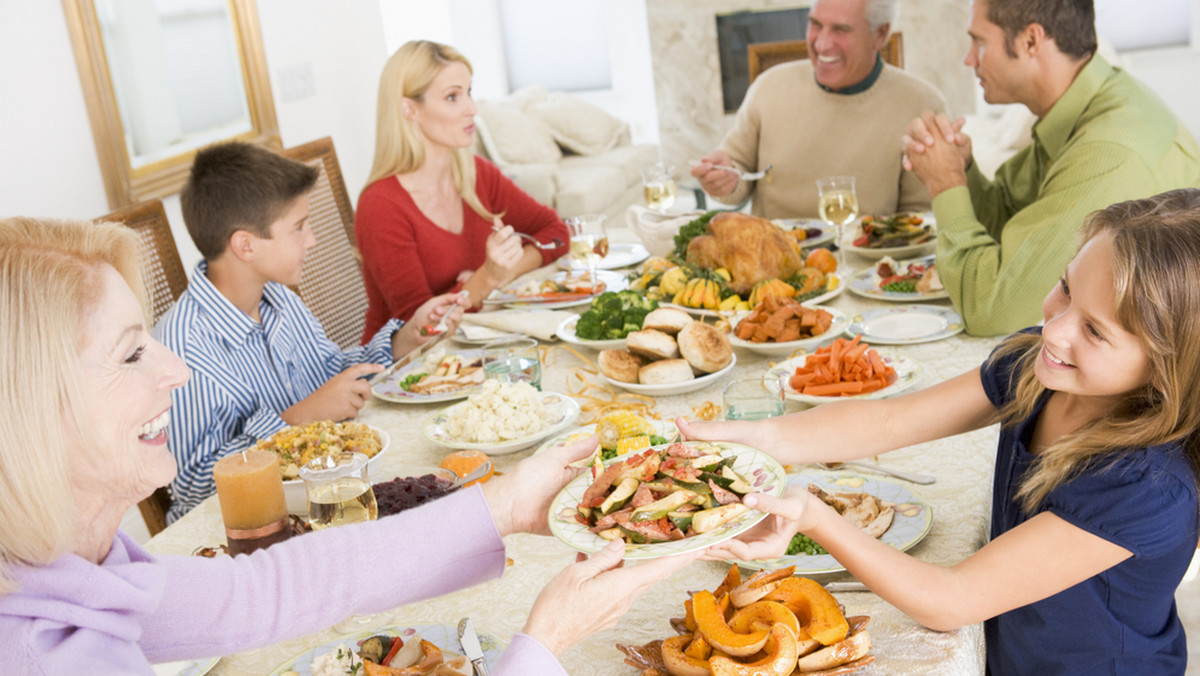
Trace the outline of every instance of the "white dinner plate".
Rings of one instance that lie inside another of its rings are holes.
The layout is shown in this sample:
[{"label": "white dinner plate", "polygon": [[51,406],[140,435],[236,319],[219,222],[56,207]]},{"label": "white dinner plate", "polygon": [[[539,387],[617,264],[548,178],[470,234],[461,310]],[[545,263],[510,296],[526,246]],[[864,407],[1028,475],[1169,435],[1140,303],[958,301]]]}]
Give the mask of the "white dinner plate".
[{"label": "white dinner plate", "polygon": [[[591,473],[585,472],[568,483],[552,502],[548,513],[551,532],[570,547],[586,553],[594,553],[608,545],[607,540],[592,532],[574,518],[583,495],[592,482]],[[774,496],[780,496],[786,484],[786,476],[782,467],[773,457],[757,449],[731,442],[684,442],[690,445],[702,443],[715,450],[706,450],[705,454],[718,453],[724,457],[734,457],[733,470],[750,482],[756,491]],[[637,560],[657,558],[706,548],[731,538],[749,529],[766,516],[763,512],[748,510],[738,517],[711,531],[674,541],[650,544],[627,544],[624,558]],[[624,462],[624,458],[614,458],[606,463]]]},{"label": "white dinner plate", "polygon": [[883,248],[870,248],[858,247],[853,244],[854,240],[861,236],[861,220],[855,221],[853,225],[846,228],[847,232],[843,240],[843,247],[845,251],[854,253],[864,257],[877,260],[889,255],[896,260],[904,258],[913,258],[930,254],[936,252],[937,234],[936,222],[933,212],[927,212],[922,215],[924,222],[933,226],[933,237],[924,243],[906,246]]},{"label": "white dinner plate", "polygon": [[153,672],[157,676],[203,676],[211,671],[219,661],[220,657],[207,658],[209,659],[171,662],[152,665]]},{"label": "white dinner plate", "polygon": [[[633,266],[649,257],[649,252],[643,245],[635,243],[610,243],[608,254],[597,263],[597,268],[601,270],[613,270]],[[558,266],[563,269],[581,271],[587,269],[587,265],[583,262],[573,259],[569,256],[563,256],[558,261]]]},{"label": "white dinner plate", "polygon": [[556,329],[556,335],[565,342],[571,344],[597,350],[618,349],[624,349],[626,345],[626,338],[599,340],[591,340],[579,338],[574,330],[579,319],[579,315],[575,315],[564,320]]},{"label": "white dinner plate", "polygon": [[[850,280],[849,285],[851,292],[862,297],[891,302],[899,302],[910,303],[945,299],[949,298],[948,292],[944,287],[941,291],[927,292],[914,292],[910,293],[885,290],[879,286],[881,280],[877,273],[877,263],[854,273]],[[928,265],[934,263],[934,256],[926,256],[918,258],[896,262],[900,265],[906,266],[913,263]]]},{"label": "white dinner plate", "polygon": [[797,350],[811,350],[835,339],[850,325],[850,318],[842,311],[832,308],[820,308],[833,316],[830,328],[823,333],[812,337],[783,342],[753,342],[737,338],[736,333],[736,328],[749,313],[744,313],[733,322],[733,332],[730,336],[730,341],[733,346],[762,354],[768,356],[789,356]]},{"label": "white dinner plate", "polygon": [[[391,373],[386,379],[372,386],[371,391],[376,398],[393,403],[416,404],[436,403],[461,399],[479,390],[479,384],[469,386],[455,391],[435,394],[423,394],[410,392],[402,388],[400,384],[409,375],[425,371],[424,359],[420,359],[404,366]],[[452,354],[460,354],[469,362],[479,359],[482,364],[483,349],[469,349],[460,351],[446,353],[446,357]]]},{"label": "white dinner plate", "polygon": [[730,371],[736,363],[736,354],[732,354],[729,364],[719,370],[690,380],[675,383],[650,385],[646,384],[623,382],[611,379],[601,374],[605,381],[614,386],[639,394],[654,396],[665,396],[693,392],[704,388],[721,378]]},{"label": "white dinner plate", "polygon": [[[506,305],[512,307],[536,307],[540,309],[556,309],[584,305],[590,303],[594,296],[600,294],[572,294],[568,296],[554,296],[550,297],[536,296],[518,296],[513,293],[513,286],[507,289],[494,292],[482,302],[486,305]],[[600,293],[607,291],[619,291],[628,288],[628,281],[624,275],[612,271],[598,270],[596,274],[597,281],[604,284],[604,289]],[[548,278],[559,282],[567,278],[568,272],[559,272]]]},{"label": "white dinner plate", "polygon": [[961,315],[951,308],[929,305],[904,305],[892,307],[874,309],[854,316],[846,332],[850,336],[861,335],[863,341],[872,344],[912,344],[936,341],[956,335],[965,329]]},{"label": "white dinner plate", "polygon": [[796,369],[805,364],[807,356],[798,356],[779,363],[769,369],[767,375],[782,379],[784,384],[785,398],[813,405],[828,403],[834,401],[856,399],[877,399],[889,397],[912,388],[919,382],[922,372],[922,365],[914,359],[880,350],[879,354],[885,364],[890,365],[896,372],[897,380],[888,386],[866,394],[839,396],[819,396],[805,395],[793,389],[789,382]]},{"label": "white dinner plate", "polygon": [[446,429],[448,418],[460,407],[465,406],[468,402],[462,402],[436,412],[427,417],[423,425],[424,436],[431,441],[446,448],[477,450],[489,455],[501,455],[516,452],[530,447],[550,436],[558,433],[570,426],[576,419],[581,411],[579,405],[572,397],[552,392],[543,392],[543,404],[552,414],[547,427],[537,433],[516,439],[496,442],[469,442],[460,440],[450,435]]},{"label": "white dinner plate", "polygon": [[[360,642],[368,638],[380,634],[399,636],[407,641],[416,639],[418,634],[420,638],[428,641],[444,651],[458,655],[463,654],[455,626],[436,624],[422,624],[418,625],[400,625],[376,628],[340,637],[326,642],[295,656],[277,667],[271,672],[271,676],[278,676],[294,670],[301,676],[312,676],[311,663],[318,656],[332,651],[345,644],[357,652]],[[485,661],[492,669],[497,665],[505,644],[493,635],[476,630]]]},{"label": "white dinner plate", "polygon": [[776,219],[772,221],[787,231],[798,229],[808,229],[815,228],[821,230],[820,235],[798,241],[802,249],[814,248],[834,241],[836,237],[836,227],[817,219],[786,218],[788,219]]},{"label": "white dinner plate", "polygon": [[[924,539],[931,529],[933,517],[931,508],[925,497],[909,484],[892,479],[841,471],[806,470],[800,473],[787,475],[787,484],[805,487],[810,483],[830,492],[863,492],[871,494],[886,502],[894,503],[895,514],[892,524],[879,540],[901,551],[906,551]],[[794,565],[796,574],[805,575],[840,572],[846,569],[829,554],[818,555],[796,554],[773,559],[734,562],[746,568],[761,570],[771,570]]]}]

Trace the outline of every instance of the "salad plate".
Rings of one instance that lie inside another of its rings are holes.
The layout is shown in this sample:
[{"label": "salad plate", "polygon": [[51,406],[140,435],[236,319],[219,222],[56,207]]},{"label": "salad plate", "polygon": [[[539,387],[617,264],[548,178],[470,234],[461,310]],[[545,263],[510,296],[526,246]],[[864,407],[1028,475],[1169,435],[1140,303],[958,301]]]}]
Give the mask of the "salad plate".
[{"label": "salad plate", "polygon": [[427,417],[423,425],[423,434],[429,440],[443,447],[459,450],[477,450],[489,455],[502,455],[526,449],[553,435],[557,434],[571,425],[580,414],[579,404],[570,396],[546,391],[543,395],[543,406],[551,412],[551,417],[546,427],[534,434],[515,439],[492,442],[468,442],[452,436],[447,430],[447,424],[451,416],[468,402],[461,402],[434,413]]},{"label": "salad plate", "polygon": [[221,657],[214,657],[208,659],[172,662],[152,665],[153,672],[157,676],[203,676],[211,671],[219,661]]},{"label": "salad plate", "polygon": [[[386,379],[372,386],[372,395],[384,401],[405,404],[418,404],[437,403],[462,399],[479,390],[479,383],[448,392],[429,394],[411,392],[403,387],[403,383],[411,376],[431,372],[426,366],[426,362],[422,359],[406,365],[388,375]],[[461,355],[468,364],[478,359],[482,365],[483,349],[470,349],[457,352],[446,353],[443,357],[455,354]]]},{"label": "salad plate", "polygon": [[785,398],[812,405],[817,405],[841,400],[862,399],[879,399],[895,395],[912,388],[919,382],[922,372],[922,366],[918,361],[896,354],[878,351],[884,362],[896,371],[897,380],[888,386],[875,391],[863,394],[839,396],[823,396],[805,395],[791,387],[790,380],[798,368],[806,363],[806,355],[794,357],[779,363],[769,369],[765,375],[779,378],[783,381]]},{"label": "salad plate", "polygon": [[645,384],[624,382],[611,379],[601,373],[600,375],[608,384],[639,394],[654,396],[664,396],[687,393],[702,389],[718,380],[731,371],[737,361],[736,354],[733,354],[729,363],[720,370],[682,382],[663,384]]},{"label": "salad plate", "polygon": [[870,259],[880,259],[886,256],[890,256],[895,259],[910,258],[931,254],[936,250],[936,222],[933,212],[927,212],[921,215],[923,223],[933,226],[933,233],[929,240],[922,243],[891,247],[874,247],[858,246],[854,244],[855,240],[862,236],[861,219],[857,220],[852,228],[846,233],[842,244],[845,251],[854,253]]},{"label": "salad plate", "polygon": [[[893,522],[879,540],[901,551],[907,551],[925,538],[932,527],[933,516],[928,500],[911,485],[894,479],[862,475],[850,472],[818,470],[814,469],[787,475],[787,484],[805,487],[812,483],[829,492],[863,492],[871,494],[886,502],[894,503],[895,512]],[[846,569],[829,554],[811,555],[802,553],[773,559],[745,561],[739,560],[732,561],[743,567],[758,570],[771,570],[794,565],[796,575],[807,575],[839,572]]]},{"label": "salad plate", "polygon": [[854,316],[846,332],[850,336],[860,334],[863,340],[872,344],[884,344],[901,345],[936,341],[956,335],[965,329],[961,315],[951,308],[929,305],[905,305],[870,310]]},{"label": "salad plate", "polygon": [[579,319],[579,314],[566,319],[557,327],[555,335],[566,343],[597,350],[618,349],[625,349],[626,342],[625,338],[601,340],[592,340],[580,338],[576,335],[575,329]]},{"label": "salad plate", "polygon": [[832,322],[829,329],[823,333],[816,336],[791,341],[779,342],[753,342],[738,338],[736,334],[736,327],[749,313],[742,314],[732,323],[734,331],[730,336],[730,342],[734,347],[744,349],[768,356],[788,356],[798,350],[808,350],[816,348],[836,338],[850,326],[850,318],[842,311],[832,308],[821,308],[833,316]]},{"label": "salad plate", "polygon": [[[649,252],[643,245],[635,243],[609,243],[609,253],[597,263],[597,268],[601,270],[611,270],[630,267],[639,263],[649,257]],[[563,269],[581,271],[587,269],[587,265],[583,262],[573,259],[568,256],[562,256],[558,262],[558,266]]]},{"label": "salad plate", "polygon": [[[596,274],[597,281],[604,287],[595,293],[561,293],[530,295],[517,295],[518,288],[513,286],[494,292],[482,302],[486,305],[506,305],[512,307],[530,307],[535,306],[541,309],[556,309],[588,304],[594,296],[605,291],[619,291],[628,288],[628,281],[624,275],[609,270],[598,270]],[[560,283],[566,280],[573,273],[558,272],[547,279]]]},{"label": "salad plate", "polygon": [[[949,298],[948,291],[944,288],[938,291],[926,292],[901,292],[886,290],[880,287],[880,278],[877,272],[877,264],[872,265],[853,274],[848,285],[852,293],[863,297],[890,302],[900,302],[909,303],[945,299]],[[914,263],[928,266],[935,261],[933,255],[901,261],[897,263],[906,266]]]},{"label": "salad plate", "polygon": [[[552,502],[548,518],[551,532],[568,546],[585,553],[594,553],[605,547],[609,541],[594,533],[574,518],[577,508],[592,480],[590,472],[585,472],[568,483]],[[766,517],[766,513],[749,510],[736,518],[711,531],[672,541],[647,544],[627,544],[624,558],[636,560],[657,558],[706,548],[729,539],[749,529]],[[754,448],[731,442],[703,442],[715,447],[721,456],[733,458],[732,469],[751,483],[755,491],[775,496],[781,495],[786,484],[786,475],[781,465],[771,456]],[[622,462],[625,458],[614,458],[604,464]]]},{"label": "salad plate", "polygon": [[[357,652],[360,643],[371,636],[382,634],[400,637],[406,641],[418,637],[428,641],[444,651],[458,655],[463,654],[455,626],[440,624],[417,624],[381,627],[339,637],[321,644],[294,656],[270,672],[270,676],[280,676],[293,671],[302,676],[313,676],[312,662],[319,656],[345,646]],[[477,631],[485,662],[491,667],[495,667],[499,660],[505,644],[493,635],[482,631]]]}]

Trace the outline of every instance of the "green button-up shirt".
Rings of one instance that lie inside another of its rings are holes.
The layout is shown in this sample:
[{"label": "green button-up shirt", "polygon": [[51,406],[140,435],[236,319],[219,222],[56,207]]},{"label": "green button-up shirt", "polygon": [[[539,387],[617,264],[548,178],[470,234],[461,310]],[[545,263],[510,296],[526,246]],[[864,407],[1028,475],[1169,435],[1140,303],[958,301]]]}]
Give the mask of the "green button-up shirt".
[{"label": "green button-up shirt", "polygon": [[1041,301],[1052,288],[1077,250],[1079,226],[1089,213],[1120,201],[1148,197],[1171,189],[1200,186],[1200,148],[1184,126],[1149,88],[1096,54],[1082,70],[1064,94],[1033,128],[1034,142],[1004,163],[990,182],[973,164],[968,173],[968,186],[945,190],[932,201],[938,225],[937,268],[952,300],[964,318],[969,333],[976,335],[1001,335],[1042,321]]}]

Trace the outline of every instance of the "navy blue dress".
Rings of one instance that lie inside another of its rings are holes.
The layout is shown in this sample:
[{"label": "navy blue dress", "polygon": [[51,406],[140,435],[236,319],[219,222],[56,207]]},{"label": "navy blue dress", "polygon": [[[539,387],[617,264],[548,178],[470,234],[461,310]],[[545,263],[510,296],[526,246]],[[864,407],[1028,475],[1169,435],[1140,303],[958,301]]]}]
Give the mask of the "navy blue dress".
[{"label": "navy blue dress", "polygon": [[[985,623],[988,672],[995,676],[1011,674],[1143,674],[1156,676],[1184,673],[1187,659],[1186,638],[1174,604],[1174,594],[1195,552],[1200,531],[1200,504],[1195,477],[1180,443],[1121,451],[1053,490],[1036,512],[1047,511],[1086,531],[1131,551],[1133,556],[1110,569],[1050,597],[992,618]],[[1031,518],[1013,499],[1021,479],[1035,458],[1027,451],[1035,424],[1050,393],[1045,394],[1028,420],[1001,430],[995,469],[991,534],[993,539]],[[1009,378],[1017,360],[1012,358],[984,363],[980,377],[987,396],[999,408],[1010,401],[1014,392]],[[1036,575],[1038,560],[1028,561],[1029,574]]]}]

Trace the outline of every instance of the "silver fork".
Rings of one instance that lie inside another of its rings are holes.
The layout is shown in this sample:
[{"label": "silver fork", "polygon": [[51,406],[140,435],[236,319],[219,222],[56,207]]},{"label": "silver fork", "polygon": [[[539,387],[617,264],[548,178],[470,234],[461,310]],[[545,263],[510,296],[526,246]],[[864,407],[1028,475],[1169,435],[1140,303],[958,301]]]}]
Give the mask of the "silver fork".
[{"label": "silver fork", "polygon": [[[768,176],[774,164],[768,164],[766,168],[757,172],[744,172],[733,166],[727,165],[712,165],[712,168],[728,171],[736,174],[741,180],[748,181],[755,181]],[[701,164],[699,160],[690,160],[689,165],[695,167]]]},{"label": "silver fork", "polygon": [[838,469],[842,467],[850,467],[892,476],[899,479],[909,481],[916,484],[925,485],[931,484],[936,482],[936,477],[916,473],[912,473],[896,470],[873,464],[854,461],[849,461],[840,463],[820,463],[821,466],[828,469]]},{"label": "silver fork", "polygon": [[[563,247],[564,245],[560,239],[556,238],[552,239],[550,243],[543,243],[532,236],[524,233],[514,231],[514,234],[532,243],[537,248],[543,250],[551,250]],[[492,229],[494,232],[500,229],[493,225]]]}]

